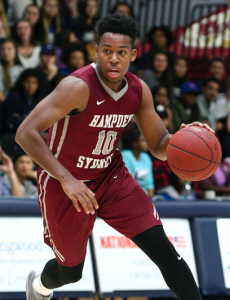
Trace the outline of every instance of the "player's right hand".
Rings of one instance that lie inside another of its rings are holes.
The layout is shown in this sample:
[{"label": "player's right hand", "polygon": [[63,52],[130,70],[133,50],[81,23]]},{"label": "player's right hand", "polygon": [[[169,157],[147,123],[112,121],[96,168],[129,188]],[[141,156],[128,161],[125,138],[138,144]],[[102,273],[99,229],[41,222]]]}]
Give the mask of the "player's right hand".
[{"label": "player's right hand", "polygon": [[95,214],[95,209],[98,209],[98,204],[95,198],[95,194],[82,182],[72,176],[66,180],[65,180],[61,182],[62,187],[64,191],[67,195],[72,201],[75,207],[78,212],[81,212],[81,208],[79,204],[81,204],[81,205],[87,214]]}]

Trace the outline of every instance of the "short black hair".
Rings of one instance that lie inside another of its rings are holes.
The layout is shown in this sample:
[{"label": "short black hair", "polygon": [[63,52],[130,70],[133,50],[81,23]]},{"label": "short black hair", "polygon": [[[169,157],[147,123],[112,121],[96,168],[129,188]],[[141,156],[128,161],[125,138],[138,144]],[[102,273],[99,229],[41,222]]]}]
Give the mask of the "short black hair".
[{"label": "short black hair", "polygon": [[171,30],[170,30],[168,26],[162,25],[158,26],[155,26],[150,29],[148,35],[148,40],[151,45],[153,42],[153,35],[154,35],[156,31],[162,31],[167,40],[167,42],[168,48],[172,43],[173,39],[173,35]]},{"label": "short black hair", "polygon": [[130,12],[130,16],[134,18],[135,20],[135,15],[134,13],[133,6],[126,1],[120,1],[116,3],[112,8],[110,12],[111,14],[115,14],[117,9],[120,5],[125,5],[127,8],[128,6],[128,8]]},{"label": "short black hair", "polygon": [[220,57],[215,57],[210,61],[210,65],[214,62],[221,62],[225,67],[225,63],[224,60]]},{"label": "short black hair", "polygon": [[202,87],[206,87],[207,86],[209,82],[214,82],[218,84],[219,86],[220,87],[221,87],[221,83],[220,82],[217,78],[213,77],[208,77],[204,82],[202,85]]},{"label": "short black hair", "polygon": [[137,142],[141,135],[141,133],[139,129],[136,124],[131,125],[129,128],[124,131],[123,132],[121,136],[122,145],[122,149],[125,150],[133,150],[133,144]]},{"label": "short black hair", "polygon": [[131,43],[132,47],[133,47],[135,39],[136,39],[138,30],[138,25],[136,21],[131,17],[128,17],[124,15],[114,14],[108,14],[104,16],[106,17],[101,18],[97,24],[98,34],[98,45],[103,34],[108,32],[121,34],[126,35],[128,35],[131,39]]},{"label": "short black hair", "polygon": [[68,66],[69,64],[69,60],[72,53],[76,51],[81,51],[83,53],[85,61],[85,64],[88,64],[88,54],[87,50],[83,44],[80,44],[76,42],[68,44],[65,48],[64,46],[64,48],[60,58],[62,62]]}]

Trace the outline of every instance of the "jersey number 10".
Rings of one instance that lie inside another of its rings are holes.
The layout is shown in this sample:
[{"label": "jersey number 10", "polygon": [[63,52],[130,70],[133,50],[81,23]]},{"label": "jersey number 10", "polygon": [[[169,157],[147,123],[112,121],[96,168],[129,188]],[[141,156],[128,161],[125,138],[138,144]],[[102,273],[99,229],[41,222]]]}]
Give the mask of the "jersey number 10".
[{"label": "jersey number 10", "polygon": [[98,136],[98,141],[95,148],[91,154],[100,155],[102,151],[102,154],[107,155],[113,150],[114,143],[116,139],[117,135],[117,132],[111,131],[110,131],[106,133],[105,134],[105,130],[104,130],[100,132]]}]

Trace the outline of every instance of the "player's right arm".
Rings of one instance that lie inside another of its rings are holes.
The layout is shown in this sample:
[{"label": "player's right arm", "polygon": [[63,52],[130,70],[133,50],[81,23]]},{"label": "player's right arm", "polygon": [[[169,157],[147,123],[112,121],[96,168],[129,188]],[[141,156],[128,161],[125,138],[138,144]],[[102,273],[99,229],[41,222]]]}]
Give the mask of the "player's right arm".
[{"label": "player's right arm", "polygon": [[80,79],[72,76],[69,76],[62,80],[53,92],[50,94],[40,102],[23,122],[18,129],[16,135],[16,141],[24,150],[28,155],[51,175],[60,182],[65,192],[72,201],[78,211],[80,211],[79,201],[86,212],[87,213],[94,213],[94,208],[98,208],[98,205],[93,193],[87,188],[85,184],[73,177],[69,171],[56,159],[41,136],[41,134],[59,120],[61,119],[75,109],[79,112],[83,111],[87,106],[89,95],[89,89],[86,83]]}]

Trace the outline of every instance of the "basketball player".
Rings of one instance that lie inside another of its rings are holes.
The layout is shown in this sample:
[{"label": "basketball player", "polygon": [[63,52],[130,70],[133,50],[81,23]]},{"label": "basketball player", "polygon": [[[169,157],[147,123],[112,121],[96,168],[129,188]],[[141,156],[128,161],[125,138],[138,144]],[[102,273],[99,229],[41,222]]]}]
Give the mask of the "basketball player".
[{"label": "basketball player", "polygon": [[[128,71],[130,62],[135,60],[137,53],[133,46],[137,31],[137,25],[132,18],[118,15],[107,15],[98,22],[98,44],[96,48],[97,64],[92,64],[76,71],[61,81],[55,90],[42,101],[38,105],[25,120],[17,131],[16,140],[20,145],[41,167],[38,173],[39,195],[39,203],[44,220],[44,240],[54,251],[56,258],[47,262],[40,276],[31,271],[27,279],[27,300],[38,300],[50,299],[54,293],[52,289],[81,280],[88,239],[92,231],[96,216],[101,218],[140,247],[160,269],[168,286],[181,300],[201,300],[200,294],[190,270],[185,262],[176,251],[165,234],[158,213],[146,194],[128,172],[124,165],[120,152],[116,149],[121,132],[134,114],[138,125],[153,155],[162,160],[166,160],[166,148],[171,137],[168,133],[154,109],[151,93],[146,84]],[[48,147],[40,134],[50,127]],[[192,123],[199,126],[206,126],[199,123]]]}]

